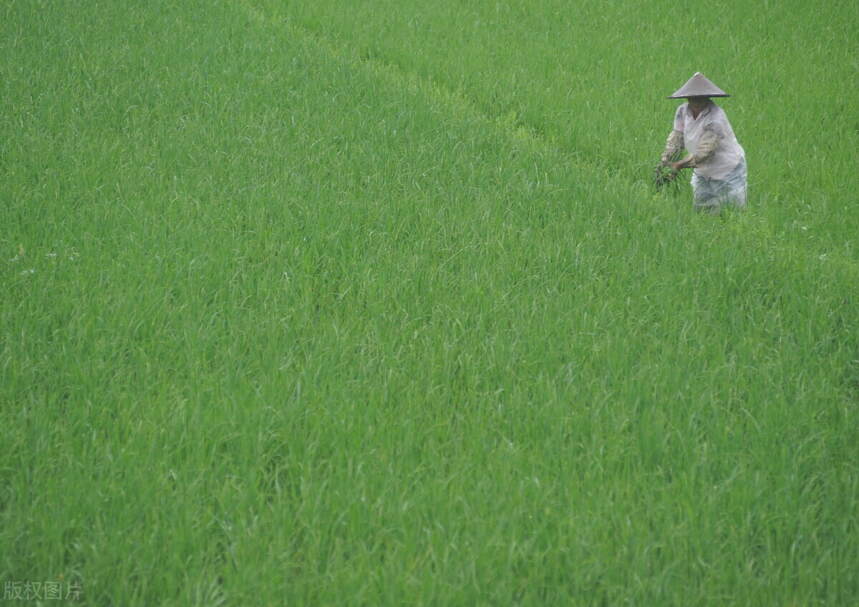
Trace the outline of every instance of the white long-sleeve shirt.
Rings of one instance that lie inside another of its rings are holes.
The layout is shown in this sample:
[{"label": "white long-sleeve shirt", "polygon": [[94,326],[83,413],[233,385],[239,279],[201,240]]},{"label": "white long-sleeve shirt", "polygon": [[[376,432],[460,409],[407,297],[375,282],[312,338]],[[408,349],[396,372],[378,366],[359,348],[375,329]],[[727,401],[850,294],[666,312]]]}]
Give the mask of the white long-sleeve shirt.
[{"label": "white long-sleeve shirt", "polygon": [[724,179],[745,157],[744,150],[739,144],[724,111],[710,100],[708,104],[695,119],[686,102],[678,107],[674,119],[674,127],[666,142],[666,147],[662,156],[663,160],[668,160],[678,152],[684,148],[693,156],[693,164],[695,175],[715,179]]}]

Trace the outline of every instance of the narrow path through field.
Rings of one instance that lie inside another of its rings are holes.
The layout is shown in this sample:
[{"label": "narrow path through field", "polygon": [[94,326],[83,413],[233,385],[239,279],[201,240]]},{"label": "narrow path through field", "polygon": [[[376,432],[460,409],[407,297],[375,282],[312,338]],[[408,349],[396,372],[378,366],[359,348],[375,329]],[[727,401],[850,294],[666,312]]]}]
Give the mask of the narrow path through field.
[{"label": "narrow path through field", "polygon": [[518,142],[527,144],[533,150],[551,150],[587,170],[609,173],[609,167],[595,158],[589,158],[575,150],[565,150],[551,136],[544,134],[516,117],[490,114],[482,110],[479,105],[461,90],[456,90],[437,81],[405,70],[397,64],[378,57],[360,55],[353,49],[336,42],[280,16],[268,14],[251,0],[237,0],[238,4],[257,22],[268,27],[282,28],[292,36],[315,47],[337,61],[369,72],[380,81],[422,96],[430,106],[443,109],[448,113],[467,117],[491,127]]}]

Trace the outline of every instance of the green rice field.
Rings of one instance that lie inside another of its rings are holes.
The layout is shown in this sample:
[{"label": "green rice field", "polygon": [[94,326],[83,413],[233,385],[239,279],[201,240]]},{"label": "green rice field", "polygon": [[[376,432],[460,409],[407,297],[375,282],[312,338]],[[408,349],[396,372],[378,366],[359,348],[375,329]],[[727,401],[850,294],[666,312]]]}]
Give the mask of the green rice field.
[{"label": "green rice field", "polygon": [[[856,605],[859,600],[859,14],[856,3],[516,0],[307,0],[1,0],[0,9],[0,577],[4,605],[181,606]],[[650,182],[678,102],[665,98],[699,70],[733,96],[720,100],[748,157],[749,207],[715,216],[693,212],[688,173],[679,187],[656,190]]]}]

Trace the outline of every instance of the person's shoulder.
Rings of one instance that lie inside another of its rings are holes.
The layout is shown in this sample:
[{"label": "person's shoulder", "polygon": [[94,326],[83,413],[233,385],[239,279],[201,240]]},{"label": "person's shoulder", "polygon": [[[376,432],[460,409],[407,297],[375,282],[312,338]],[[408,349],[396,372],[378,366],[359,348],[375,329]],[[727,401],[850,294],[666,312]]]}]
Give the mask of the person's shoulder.
[{"label": "person's shoulder", "polygon": [[713,117],[726,117],[726,113],[720,106],[713,102],[711,102],[710,109],[710,115]]},{"label": "person's shoulder", "polygon": [[675,118],[681,118],[685,116],[687,111],[688,106],[688,102],[684,102],[677,107],[675,113]]},{"label": "person's shoulder", "polygon": [[711,106],[706,119],[706,123],[723,127],[730,124],[727,114],[721,107],[713,103]]}]

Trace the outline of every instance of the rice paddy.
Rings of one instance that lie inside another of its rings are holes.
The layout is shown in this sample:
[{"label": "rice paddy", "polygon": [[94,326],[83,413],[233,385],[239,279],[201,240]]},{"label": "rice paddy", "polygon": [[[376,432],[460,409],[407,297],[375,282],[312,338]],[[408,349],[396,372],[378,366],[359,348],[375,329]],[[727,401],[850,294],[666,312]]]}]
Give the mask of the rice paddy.
[{"label": "rice paddy", "polygon": [[[236,0],[130,3],[19,0],[0,4],[0,175],[0,573],[5,601],[108,605],[851,605],[859,594],[859,423],[859,273],[857,176],[859,17],[852,2],[704,6],[656,0],[637,3],[486,1],[459,3]],[[650,182],[677,103],[664,99],[697,70],[733,95],[721,101],[749,158],[749,209],[716,217],[693,213],[689,184],[657,191]]]}]

